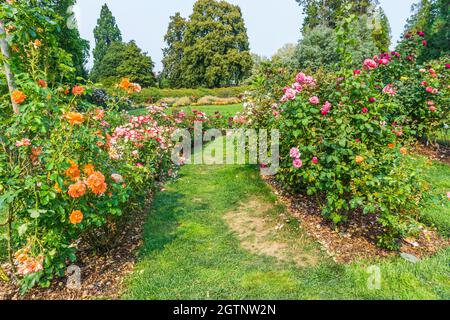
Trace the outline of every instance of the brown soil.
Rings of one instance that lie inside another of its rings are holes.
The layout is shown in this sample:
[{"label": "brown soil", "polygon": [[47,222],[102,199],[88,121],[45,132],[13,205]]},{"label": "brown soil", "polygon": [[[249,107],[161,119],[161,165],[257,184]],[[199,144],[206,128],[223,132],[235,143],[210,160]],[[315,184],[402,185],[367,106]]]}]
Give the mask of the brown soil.
[{"label": "brown soil", "polygon": [[382,258],[396,256],[400,253],[409,253],[419,258],[432,255],[442,248],[446,247],[450,245],[450,239],[442,239],[435,230],[423,228],[419,237],[415,239],[405,239],[401,244],[401,248],[399,252],[384,250],[377,246],[377,236],[383,231],[376,220],[376,216],[359,214],[355,212],[350,215],[347,223],[344,223],[337,228],[321,215],[321,211],[318,205],[319,201],[315,201],[309,197],[298,195],[293,195],[283,189],[279,183],[272,177],[262,177],[270,186],[281,202],[286,205],[293,217],[297,218],[307,234],[321,244],[326,251],[333,259],[336,263],[348,263],[362,259]]},{"label": "brown soil", "polygon": [[301,236],[294,239],[283,237],[283,224],[278,221],[277,217],[271,216],[269,212],[274,209],[274,205],[262,199],[253,198],[240,206],[238,210],[225,214],[225,220],[241,242],[242,248],[259,255],[264,255],[274,257],[282,261],[294,262],[297,266],[302,267],[312,266],[316,264],[318,255],[305,249],[306,246]]},{"label": "brown soil", "polygon": [[450,164],[450,147],[446,146],[438,145],[427,145],[419,143],[417,143],[414,147],[414,152],[422,155],[427,157],[431,160],[436,161],[440,161],[445,163]]}]

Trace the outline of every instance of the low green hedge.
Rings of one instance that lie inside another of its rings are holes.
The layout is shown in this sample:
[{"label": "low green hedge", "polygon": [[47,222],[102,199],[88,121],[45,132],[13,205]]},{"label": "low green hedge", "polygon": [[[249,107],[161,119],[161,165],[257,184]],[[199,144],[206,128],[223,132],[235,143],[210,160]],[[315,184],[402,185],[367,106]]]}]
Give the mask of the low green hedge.
[{"label": "low green hedge", "polygon": [[241,97],[249,88],[245,86],[238,87],[232,87],[209,89],[204,88],[190,89],[170,89],[148,88],[143,89],[140,93],[133,94],[131,97],[135,104],[139,104],[154,103],[161,99],[166,98],[177,98],[188,97],[192,99],[190,100],[196,101],[201,98],[207,96],[213,96],[221,98]]}]

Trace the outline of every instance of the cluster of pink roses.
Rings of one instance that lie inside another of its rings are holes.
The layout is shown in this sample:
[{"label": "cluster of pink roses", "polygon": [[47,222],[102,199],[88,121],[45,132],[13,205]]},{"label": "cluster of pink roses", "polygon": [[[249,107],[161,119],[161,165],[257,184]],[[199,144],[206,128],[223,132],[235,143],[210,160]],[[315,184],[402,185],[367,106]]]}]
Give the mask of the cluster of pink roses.
[{"label": "cluster of pink roses", "polygon": [[303,162],[300,158],[301,156],[299,149],[294,147],[295,148],[291,148],[290,152],[290,156],[293,160],[293,167],[297,169],[302,167],[303,166]]},{"label": "cluster of pink roses", "polygon": [[298,93],[299,93],[304,89],[302,88],[307,86],[312,87],[316,86],[316,81],[312,76],[308,76],[303,73],[299,73],[296,77],[296,82],[289,87],[287,87],[283,89],[284,95],[281,99],[280,101],[284,103],[290,100],[295,100]]},{"label": "cluster of pink roses", "polygon": [[[290,156],[293,160],[293,167],[297,169],[301,168],[303,166],[303,162],[301,159],[301,154],[298,148],[296,147],[294,147],[290,149]],[[315,156],[311,160],[313,164],[316,165],[319,163],[319,159]]]}]

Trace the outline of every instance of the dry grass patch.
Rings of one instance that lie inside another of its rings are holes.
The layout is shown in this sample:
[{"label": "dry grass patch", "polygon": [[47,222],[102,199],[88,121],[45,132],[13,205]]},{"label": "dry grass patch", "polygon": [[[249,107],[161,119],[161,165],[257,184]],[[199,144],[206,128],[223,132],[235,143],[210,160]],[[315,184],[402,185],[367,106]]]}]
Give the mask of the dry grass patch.
[{"label": "dry grass patch", "polygon": [[289,222],[284,214],[274,215],[277,210],[276,205],[262,199],[255,197],[241,204],[237,210],[225,214],[224,218],[230,228],[237,236],[240,241],[243,248],[255,254],[274,257],[281,261],[294,263],[299,267],[309,267],[317,264],[319,254],[316,250],[312,250],[310,240],[306,239],[300,229],[292,235],[291,227],[287,223]]}]

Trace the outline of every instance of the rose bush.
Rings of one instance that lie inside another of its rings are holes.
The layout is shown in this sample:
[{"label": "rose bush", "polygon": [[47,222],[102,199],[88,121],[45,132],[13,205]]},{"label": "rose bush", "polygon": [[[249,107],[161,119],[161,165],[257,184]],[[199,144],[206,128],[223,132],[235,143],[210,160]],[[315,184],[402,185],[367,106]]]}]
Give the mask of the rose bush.
[{"label": "rose bush", "polygon": [[[421,197],[421,185],[403,159],[408,152],[409,141],[431,135],[434,130],[448,122],[448,69],[444,63],[431,63],[426,67],[415,64],[412,51],[415,37],[411,36],[411,43],[402,51],[382,54],[365,60],[358,70],[343,70],[336,74],[319,72],[313,77],[300,72],[289,86],[279,91],[280,74],[270,75],[272,79],[260,79],[257,88],[251,94],[242,117],[246,117],[246,124],[251,127],[275,128],[280,130],[281,166],[277,179],[294,192],[299,192],[325,200],[320,201],[325,216],[337,224],[348,219],[350,212],[374,215],[384,230],[379,237],[380,245],[393,249],[398,247],[398,239],[417,231],[416,219]],[[274,94],[263,94],[260,89],[272,82]]]},{"label": "rose bush", "polygon": [[[161,109],[151,108],[142,117],[133,117],[117,110],[130,94],[140,91],[140,86],[125,79],[117,85],[114,99],[103,100],[100,106],[92,104],[85,98],[94,91],[87,84],[70,84],[66,82],[73,69],[65,52],[57,47],[51,33],[57,24],[37,8],[26,8],[19,2],[2,3],[1,19],[5,21],[11,53],[10,65],[15,77],[15,87],[10,99],[19,105],[19,113],[13,115],[9,97],[2,100],[2,111],[0,118],[0,217],[7,217],[0,224],[7,227],[8,255],[11,266],[24,290],[39,284],[47,287],[54,276],[64,276],[67,264],[75,261],[79,239],[87,240],[91,245],[105,245],[103,235],[117,229],[124,216],[141,203],[143,198],[157,186],[157,182],[168,175],[174,175],[177,168],[171,161],[171,136],[176,124],[175,118]],[[31,16],[27,19],[18,20],[16,16]]]}]

